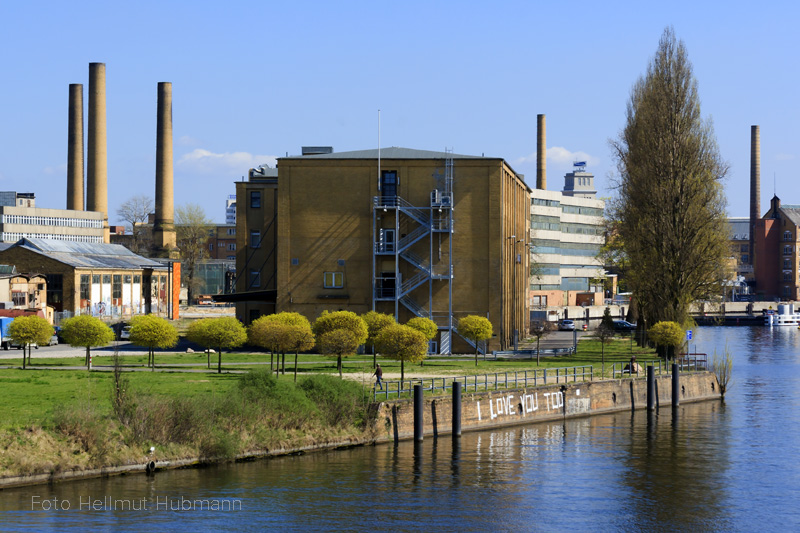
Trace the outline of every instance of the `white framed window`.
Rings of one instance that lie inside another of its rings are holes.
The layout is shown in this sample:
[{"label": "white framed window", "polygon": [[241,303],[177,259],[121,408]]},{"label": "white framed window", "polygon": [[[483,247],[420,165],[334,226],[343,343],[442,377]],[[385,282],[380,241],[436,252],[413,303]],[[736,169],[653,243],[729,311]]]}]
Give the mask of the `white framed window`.
[{"label": "white framed window", "polygon": [[236,244],[234,243],[229,243],[228,246],[228,250],[231,251],[235,251],[236,249]]},{"label": "white framed window", "polygon": [[324,288],[343,288],[344,272],[324,272]]}]

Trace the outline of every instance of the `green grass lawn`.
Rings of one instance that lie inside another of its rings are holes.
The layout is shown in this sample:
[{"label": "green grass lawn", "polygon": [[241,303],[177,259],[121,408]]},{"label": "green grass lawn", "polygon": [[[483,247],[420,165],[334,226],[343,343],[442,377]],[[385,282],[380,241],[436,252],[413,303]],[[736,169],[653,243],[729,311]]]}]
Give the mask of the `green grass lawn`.
[{"label": "green grass lawn", "polygon": [[[49,426],[54,409],[58,406],[73,404],[91,405],[102,411],[109,411],[111,404],[113,374],[109,372],[92,372],[69,370],[58,371],[50,370],[32,370],[0,369],[0,387],[4,391],[0,398],[0,428],[34,425]],[[238,376],[229,374],[145,373],[125,373],[133,391],[188,397],[202,395],[225,394],[236,382]]]}]

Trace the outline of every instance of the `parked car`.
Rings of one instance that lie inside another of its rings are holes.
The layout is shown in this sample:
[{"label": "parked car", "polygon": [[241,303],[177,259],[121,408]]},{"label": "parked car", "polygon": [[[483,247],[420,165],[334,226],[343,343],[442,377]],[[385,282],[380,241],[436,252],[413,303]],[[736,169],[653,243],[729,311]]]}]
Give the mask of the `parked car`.
[{"label": "parked car", "polygon": [[631,331],[635,330],[637,326],[624,320],[614,320],[614,331]]},{"label": "parked car", "polygon": [[123,340],[129,340],[130,338],[130,334],[131,326],[124,326],[121,331],[120,334],[120,339]]},{"label": "parked car", "polygon": [[573,320],[568,320],[566,319],[559,322],[558,329],[564,331],[571,331],[575,329],[575,325]]},{"label": "parked car", "polygon": [[[9,345],[14,348],[21,349],[23,348],[23,345],[17,343],[13,341]],[[38,346],[36,343],[32,343],[28,346],[31,348],[37,349],[38,351]]]}]

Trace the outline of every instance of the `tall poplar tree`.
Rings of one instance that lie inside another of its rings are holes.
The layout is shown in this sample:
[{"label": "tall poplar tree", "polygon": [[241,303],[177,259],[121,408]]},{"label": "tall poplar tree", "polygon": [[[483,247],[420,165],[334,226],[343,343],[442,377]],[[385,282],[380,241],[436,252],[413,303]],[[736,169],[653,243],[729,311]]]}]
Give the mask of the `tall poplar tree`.
[{"label": "tall poplar tree", "polygon": [[727,165],[720,157],[711,121],[702,119],[696,79],[683,42],[676,39],[673,29],[666,28],[645,75],[634,84],[627,108],[626,124],[618,140],[612,142],[620,174],[614,208],[622,242],[629,261],[628,282],[647,325],[666,320],[682,323],[687,319],[690,304],[713,293],[722,279],[724,260],[729,255],[725,216],[725,199],[721,181],[727,173]]}]

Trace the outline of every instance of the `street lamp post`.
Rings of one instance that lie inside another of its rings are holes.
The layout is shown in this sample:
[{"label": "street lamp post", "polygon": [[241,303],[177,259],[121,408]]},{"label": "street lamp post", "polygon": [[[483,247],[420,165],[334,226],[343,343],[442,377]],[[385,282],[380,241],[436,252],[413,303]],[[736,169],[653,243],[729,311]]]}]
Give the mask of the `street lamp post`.
[{"label": "street lamp post", "polygon": [[516,252],[516,248],[517,244],[525,242],[525,239],[517,239],[516,235],[512,235],[507,238],[512,241],[511,251],[512,253],[512,311],[511,315],[512,341],[514,347],[514,351],[518,349],[518,342],[519,334],[517,320],[518,304],[517,265],[522,262],[518,260],[518,255]]}]

